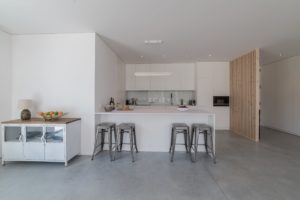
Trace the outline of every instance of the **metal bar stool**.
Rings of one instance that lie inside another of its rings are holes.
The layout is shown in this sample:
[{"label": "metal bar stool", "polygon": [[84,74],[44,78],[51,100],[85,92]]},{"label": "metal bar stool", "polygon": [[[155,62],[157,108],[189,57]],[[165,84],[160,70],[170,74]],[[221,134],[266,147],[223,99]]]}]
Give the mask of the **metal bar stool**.
[{"label": "metal bar stool", "polygon": [[170,146],[169,153],[171,153],[171,157],[170,161],[173,162],[174,155],[175,151],[176,142],[176,138],[177,134],[184,134],[184,143],[186,150],[187,153],[191,152],[190,151],[190,143],[189,126],[187,124],[183,123],[173,123],[172,126],[171,141]]},{"label": "metal bar stool", "polygon": [[[204,124],[200,124],[196,123],[197,124],[192,124],[192,128],[191,139],[192,143],[191,146],[191,150],[193,147],[194,151],[194,157],[193,162],[197,161],[196,160],[198,149],[198,145],[204,145],[207,154],[211,153],[213,158],[214,163],[216,163],[216,161],[214,149],[214,144],[213,139],[212,128],[208,125]],[[198,144],[199,136],[201,134],[203,134],[204,138],[204,144]],[[208,138],[210,139],[210,143],[211,145],[208,144]]]},{"label": "metal bar stool", "polygon": [[[134,156],[134,147],[137,154],[138,152],[136,136],[135,124],[133,123],[122,123],[118,126],[117,139],[118,137],[120,138],[120,142],[115,149],[115,153],[118,151],[122,152],[122,148],[123,144],[130,144],[130,148],[132,160],[133,163],[135,161]],[[130,142],[128,143],[123,143],[123,138],[125,133],[128,133],[130,137]],[[118,139],[117,140],[118,142]]]},{"label": "metal bar stool", "polygon": [[115,142],[115,147],[113,148],[116,148],[116,144],[117,144],[116,140],[117,138],[116,125],[115,123],[105,122],[103,123],[101,123],[96,126],[95,140],[93,153],[92,158],[93,161],[95,154],[96,156],[96,151],[98,147],[101,147],[101,151],[103,151],[103,149],[105,142],[105,136],[106,132],[108,133],[109,147],[109,152],[111,161],[114,159],[112,153],[112,148],[113,150],[112,143],[112,132],[114,132]]}]

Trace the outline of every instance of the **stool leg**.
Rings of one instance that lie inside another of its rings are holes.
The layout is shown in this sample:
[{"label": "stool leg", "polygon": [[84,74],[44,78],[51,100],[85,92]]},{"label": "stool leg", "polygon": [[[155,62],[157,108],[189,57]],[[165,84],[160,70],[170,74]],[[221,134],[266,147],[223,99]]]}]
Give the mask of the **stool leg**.
[{"label": "stool leg", "polygon": [[213,135],[211,131],[210,135],[211,141],[211,148],[213,159],[214,164],[216,164],[216,158],[214,148]]},{"label": "stool leg", "polygon": [[173,130],[173,136],[172,147],[171,162],[173,162],[174,155],[175,151],[176,141],[176,131]]},{"label": "stool leg", "polygon": [[133,129],[134,135],[134,144],[136,152],[137,154],[138,152],[137,143],[136,136],[136,132],[135,128]]},{"label": "stool leg", "polygon": [[96,150],[98,142],[98,136],[99,132],[98,134],[98,128],[96,128],[95,138],[94,147],[94,148],[91,160],[93,160],[95,155]]},{"label": "stool leg", "polygon": [[190,131],[188,126],[187,131],[187,150],[189,154],[190,152],[190,147],[191,143],[190,136]]},{"label": "stool leg", "polygon": [[120,130],[120,144],[119,151],[121,152],[122,151],[123,139],[124,134],[123,130]]},{"label": "stool leg", "polygon": [[191,133],[191,137],[190,142],[191,140],[190,147],[190,154],[192,152],[193,142],[194,132],[194,128],[192,128]]},{"label": "stool leg", "polygon": [[103,151],[105,139],[105,133],[106,131],[102,129],[101,132],[101,151]]},{"label": "stool leg", "polygon": [[115,143],[114,148],[116,149],[118,147],[117,140],[117,133],[116,126],[113,127],[114,135],[114,141]]},{"label": "stool leg", "polygon": [[187,131],[185,131],[183,132],[184,138],[184,144],[186,149],[186,153],[188,153],[188,149],[187,140]]},{"label": "stool leg", "polygon": [[195,159],[193,159],[192,154],[192,149],[193,147],[195,153],[195,148],[196,134],[196,129],[194,128],[192,128],[191,138],[191,142],[190,151],[192,159],[192,162],[195,162]]},{"label": "stool leg", "polygon": [[109,152],[111,160],[112,161],[113,160],[112,153],[112,128],[110,128],[109,133]]},{"label": "stool leg", "polygon": [[118,151],[118,146],[119,148],[118,140],[119,132],[117,129],[115,132],[115,146],[113,160],[115,160],[117,151]]},{"label": "stool leg", "polygon": [[130,133],[130,149],[132,158],[132,162],[136,161],[134,160],[133,147],[133,131],[131,128]]},{"label": "stool leg", "polygon": [[204,134],[204,138],[205,148],[207,155],[209,153],[208,150],[208,140],[207,133],[208,135],[207,131],[204,131],[203,134]]},{"label": "stool leg", "polygon": [[170,144],[169,153],[171,153],[173,141],[173,133],[174,129],[172,127],[171,134],[171,139]]},{"label": "stool leg", "polygon": [[195,137],[195,141],[194,152],[195,150],[194,155],[194,162],[196,162],[197,155],[198,145],[199,134],[200,133],[196,132]]}]

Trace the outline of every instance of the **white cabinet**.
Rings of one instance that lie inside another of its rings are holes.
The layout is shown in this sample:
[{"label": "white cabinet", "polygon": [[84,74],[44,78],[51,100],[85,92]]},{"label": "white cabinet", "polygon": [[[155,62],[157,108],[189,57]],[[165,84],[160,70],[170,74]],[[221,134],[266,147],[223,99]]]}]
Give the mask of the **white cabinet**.
[{"label": "white cabinet", "polygon": [[23,126],[23,128],[25,132],[23,133],[24,143],[24,158],[27,160],[39,160],[44,159],[44,153],[43,130],[43,126],[37,125],[30,125],[26,126]]},{"label": "white cabinet", "polygon": [[[166,76],[154,76],[150,77],[150,89],[148,89],[154,91],[165,90],[166,88],[166,80],[169,78]],[[150,66],[150,72],[158,73],[163,72],[170,72],[165,70],[167,69],[163,66],[165,65],[158,64],[154,64]]]},{"label": "white cabinet", "polygon": [[22,127],[20,126],[12,125],[10,126],[3,126],[2,129],[2,161],[3,159],[3,155],[5,155],[13,160],[18,160],[22,159],[24,154],[23,150],[24,150],[23,146],[23,142]]},{"label": "white cabinet", "polygon": [[[135,90],[149,90],[150,88],[150,77],[148,76],[135,76]],[[138,64],[140,65],[135,65],[135,72],[150,72],[150,66],[147,64]]]},{"label": "white cabinet", "polygon": [[[160,90],[195,90],[195,63],[179,63],[177,64],[146,64],[126,65],[126,90],[153,90],[151,91]],[[135,72],[146,72],[144,73],[152,72],[156,73],[164,72],[162,73],[168,72],[168,75],[160,76],[134,76]]]},{"label": "white cabinet", "polygon": [[181,90],[195,90],[195,84],[196,86],[195,79],[196,74],[195,69],[195,64],[191,63],[193,64],[183,64],[181,68],[180,67],[180,71],[181,77],[180,75],[181,85]]},{"label": "white cabinet", "polygon": [[173,64],[165,65],[164,68],[165,68],[171,72],[172,72],[171,76],[168,77],[166,81],[167,81],[166,86],[166,90],[195,90],[195,64],[191,63],[181,63],[177,64]]},{"label": "white cabinet", "polygon": [[135,65],[133,64],[129,65],[126,65],[126,79],[125,77],[126,81],[126,90],[135,90],[135,74],[134,76],[135,70]]},{"label": "white cabinet", "polygon": [[166,90],[181,90],[181,72],[180,74],[181,68],[183,66],[176,64],[167,64],[165,65],[164,66],[165,70],[171,72],[171,74],[166,80]]},{"label": "white cabinet", "polygon": [[2,165],[7,161],[35,161],[58,162],[64,162],[66,166],[69,160],[80,153],[80,137],[81,123],[79,119],[66,119],[66,117],[62,123],[56,122],[46,122],[39,119],[33,119],[27,123],[25,121],[17,120],[5,122],[2,123]]},{"label": "white cabinet", "polygon": [[46,126],[45,129],[45,160],[51,160],[56,161],[63,160],[64,158],[64,140],[66,140],[66,138],[64,136],[65,131],[65,127],[61,126]]}]

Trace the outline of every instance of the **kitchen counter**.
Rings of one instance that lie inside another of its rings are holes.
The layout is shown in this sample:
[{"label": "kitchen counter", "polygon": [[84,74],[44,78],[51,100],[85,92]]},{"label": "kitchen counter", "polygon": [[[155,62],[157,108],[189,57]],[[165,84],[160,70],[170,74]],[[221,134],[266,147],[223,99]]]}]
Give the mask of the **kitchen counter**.
[{"label": "kitchen counter", "polygon": [[210,115],[214,115],[214,113],[210,113],[206,111],[197,109],[193,107],[186,111],[181,111],[177,110],[177,107],[173,106],[153,106],[149,107],[137,106],[132,110],[124,111],[115,110],[111,112],[98,112],[95,114],[102,114],[106,115],[117,114],[199,114]]},{"label": "kitchen counter", "polygon": [[[117,111],[117,110],[110,112],[99,112],[95,113],[96,124],[103,122],[113,122],[117,124],[124,123],[135,123],[136,128],[137,140],[137,144],[140,151],[164,152],[168,152],[170,143],[171,135],[171,131],[172,123],[187,123],[190,127],[192,123],[202,123],[210,125],[212,127],[213,141],[212,141],[215,145],[215,114],[200,110],[195,107],[191,107],[190,110],[184,111],[178,111],[176,106],[135,106],[133,111]],[[176,145],[176,151],[185,151],[184,146],[180,145]],[[183,138],[182,134],[179,134],[177,140],[179,144],[183,144]],[[203,146],[199,146],[198,151],[205,151],[205,148]],[[199,143],[200,144],[204,143],[204,138],[200,136]],[[124,142],[128,142],[129,138]],[[126,146],[124,148],[126,151]]]},{"label": "kitchen counter", "polygon": [[44,119],[40,118],[32,118],[29,120],[23,120],[19,119],[7,121],[1,122],[3,124],[66,124],[74,122],[80,120],[80,118],[59,118],[61,119],[50,121],[52,120],[45,121]]}]

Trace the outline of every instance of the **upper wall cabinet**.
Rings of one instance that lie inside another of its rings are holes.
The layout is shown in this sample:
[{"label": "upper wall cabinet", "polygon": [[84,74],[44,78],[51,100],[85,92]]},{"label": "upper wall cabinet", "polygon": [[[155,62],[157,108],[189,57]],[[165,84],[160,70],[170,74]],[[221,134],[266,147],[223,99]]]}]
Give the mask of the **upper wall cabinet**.
[{"label": "upper wall cabinet", "polygon": [[193,63],[189,63],[191,64],[179,64],[176,66],[177,70],[177,73],[179,73],[179,77],[180,85],[179,89],[184,90],[195,90],[195,64]]},{"label": "upper wall cabinet", "polygon": [[[151,77],[147,76],[141,75],[143,76],[135,76],[135,90],[149,90],[150,88],[150,78]],[[140,65],[135,65],[135,72],[147,73],[150,72],[150,66],[146,64],[138,64]]]},{"label": "upper wall cabinet", "polygon": [[[142,64],[132,65],[126,65],[126,90],[153,90],[151,91],[158,90],[195,90],[195,64],[191,63],[181,63],[179,64],[154,64],[146,65]],[[136,72],[140,72],[139,76],[134,75]]]},{"label": "upper wall cabinet", "polygon": [[135,65],[126,65],[126,90],[135,90],[135,75],[134,77],[135,69]]},{"label": "upper wall cabinet", "polygon": [[[164,90],[166,87],[166,80],[169,78],[165,76],[151,76],[150,81],[150,90]],[[150,71],[153,73],[163,73],[167,72],[163,65],[159,64],[153,64],[152,66],[151,64]]]},{"label": "upper wall cabinet", "polygon": [[167,64],[165,65],[164,66],[165,70],[171,72],[171,74],[166,80],[166,90],[180,90],[185,87],[182,85],[183,81],[182,80],[183,78],[181,73],[179,72],[182,71],[182,66],[181,66],[178,64]]}]

